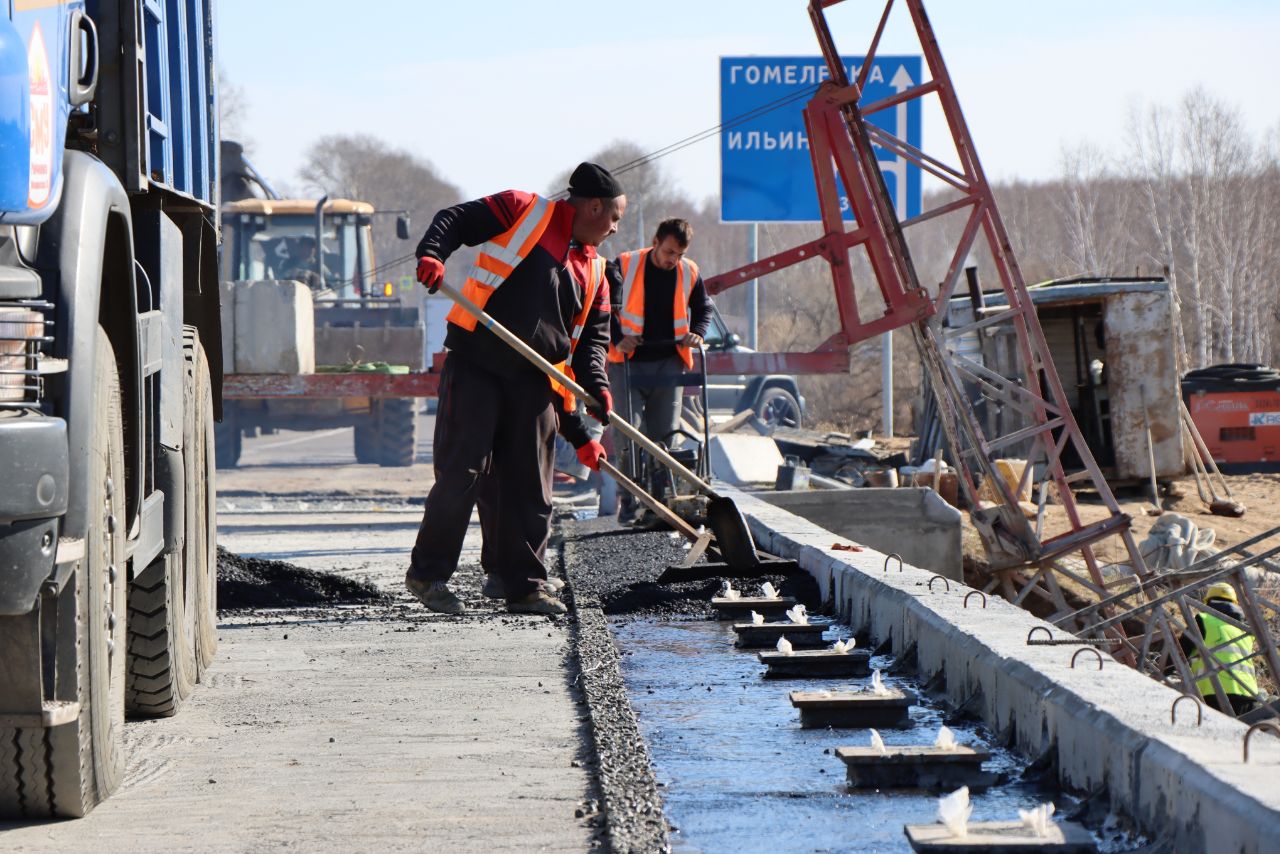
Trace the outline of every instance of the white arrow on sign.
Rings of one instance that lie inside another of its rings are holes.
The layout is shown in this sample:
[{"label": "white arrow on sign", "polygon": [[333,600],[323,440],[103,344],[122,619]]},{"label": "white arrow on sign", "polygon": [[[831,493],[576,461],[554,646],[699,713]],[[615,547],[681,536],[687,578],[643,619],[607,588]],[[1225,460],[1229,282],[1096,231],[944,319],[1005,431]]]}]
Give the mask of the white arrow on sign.
[{"label": "white arrow on sign", "polygon": [[[908,165],[906,159],[895,154],[885,170],[895,175],[895,201],[896,213],[899,220],[906,219],[907,188],[906,184]],[[894,134],[898,139],[906,140],[908,127],[907,102],[898,103],[895,110],[896,126]],[[901,65],[890,81],[890,85],[896,93],[900,93],[913,86],[913,81],[905,65]]]}]

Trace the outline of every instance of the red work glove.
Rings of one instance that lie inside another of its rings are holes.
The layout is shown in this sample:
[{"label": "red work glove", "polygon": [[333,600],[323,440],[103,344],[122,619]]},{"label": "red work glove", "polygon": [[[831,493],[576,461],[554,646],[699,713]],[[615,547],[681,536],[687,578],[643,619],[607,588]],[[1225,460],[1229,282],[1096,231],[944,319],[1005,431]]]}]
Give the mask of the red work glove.
[{"label": "red work glove", "polygon": [[436,293],[440,284],[443,280],[445,269],[445,264],[433,256],[424,256],[419,258],[416,275],[419,282],[426,285],[430,294]]},{"label": "red work glove", "polygon": [[606,388],[597,392],[593,395],[600,404],[599,408],[591,406],[586,406],[586,411],[591,417],[603,424],[608,424],[609,413],[613,410],[613,403],[610,391]]},{"label": "red work glove", "polygon": [[586,444],[576,450],[576,454],[579,461],[585,466],[594,471],[599,471],[599,462],[603,459],[607,459],[607,455],[603,446],[599,441],[592,439]]}]

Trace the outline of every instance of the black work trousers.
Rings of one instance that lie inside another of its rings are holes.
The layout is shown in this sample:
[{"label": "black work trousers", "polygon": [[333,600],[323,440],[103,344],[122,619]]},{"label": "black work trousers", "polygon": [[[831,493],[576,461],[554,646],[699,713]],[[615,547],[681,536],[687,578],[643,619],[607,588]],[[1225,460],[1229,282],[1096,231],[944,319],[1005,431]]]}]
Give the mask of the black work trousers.
[{"label": "black work trousers", "polygon": [[509,600],[530,595],[547,576],[543,559],[550,532],[554,443],[557,423],[550,384],[542,377],[531,376],[514,380],[491,373],[455,353],[448,354],[442,371],[433,444],[435,482],[426,500],[423,519],[412,554],[410,573],[427,582],[447,581],[456,569],[470,519],[484,481],[492,513],[490,529],[485,531],[486,552],[492,555]]}]

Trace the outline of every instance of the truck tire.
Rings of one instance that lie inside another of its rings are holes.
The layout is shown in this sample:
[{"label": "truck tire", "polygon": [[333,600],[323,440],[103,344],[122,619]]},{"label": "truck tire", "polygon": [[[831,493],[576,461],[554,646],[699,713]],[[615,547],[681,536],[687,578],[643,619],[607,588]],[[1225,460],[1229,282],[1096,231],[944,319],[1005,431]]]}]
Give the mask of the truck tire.
[{"label": "truck tire", "polygon": [[203,469],[204,400],[209,394],[208,385],[199,383],[198,370],[203,363],[203,352],[193,330],[184,327],[183,406],[184,533],[182,549],[160,556],[136,576],[129,589],[129,645],[127,710],[134,717],[162,717],[174,715],[195,686],[200,671],[198,641],[202,620],[201,586],[208,592],[210,563],[207,545],[208,481]]},{"label": "truck tire", "polygon": [[194,578],[194,627],[197,673],[197,681],[201,681],[205,671],[212,663],[217,648],[217,593],[215,463],[212,385],[207,359],[196,330],[187,326],[184,330],[184,356],[188,380],[192,393],[191,405],[190,438],[184,434],[184,468],[187,475],[186,522],[184,557],[188,579]]},{"label": "truck tire", "polygon": [[367,422],[358,424],[354,427],[353,446],[354,453],[357,463],[370,464],[377,462],[377,441],[376,408],[375,404],[375,414],[372,414]]},{"label": "truck tire", "polygon": [[224,401],[223,421],[215,424],[214,431],[214,436],[216,463],[217,469],[232,469],[236,467],[242,450],[242,437],[237,420],[233,401]]},{"label": "truck tire", "polygon": [[128,674],[126,709],[132,718],[172,717],[192,690],[196,676],[194,632],[190,630],[195,609],[183,600],[189,595],[184,584],[181,552],[158,556],[145,570],[136,575],[129,587]]},{"label": "truck tire", "polygon": [[377,464],[384,467],[407,467],[413,464],[416,452],[416,416],[414,410],[414,399],[384,399],[379,402],[376,424],[377,446]]},{"label": "truck tire", "polygon": [[760,420],[767,424],[797,428],[801,426],[801,410],[798,400],[787,389],[777,386],[769,386],[762,391],[753,408]]},{"label": "truck tire", "polygon": [[104,331],[98,329],[92,399],[93,422],[86,482],[90,511],[84,559],[57,597],[43,597],[39,605],[42,628],[57,637],[56,685],[74,685],[74,693],[58,699],[77,699],[80,709],[75,722],[48,728],[0,728],[0,815],[27,818],[82,817],[118,787],[124,768],[120,745],[124,721],[125,650],[125,549],[124,514],[125,476],[120,391],[115,357]]}]

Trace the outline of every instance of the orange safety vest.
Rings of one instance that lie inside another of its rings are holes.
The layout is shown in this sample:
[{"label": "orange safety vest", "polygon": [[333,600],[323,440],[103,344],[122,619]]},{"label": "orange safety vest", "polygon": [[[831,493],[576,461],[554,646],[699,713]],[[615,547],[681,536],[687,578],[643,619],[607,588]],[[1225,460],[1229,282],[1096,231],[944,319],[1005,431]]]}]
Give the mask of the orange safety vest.
[{"label": "orange safety vest", "polygon": [[[588,261],[588,280],[582,287],[583,293],[583,307],[574,319],[574,326],[571,333],[569,357],[556,367],[572,379],[576,379],[571,364],[572,358],[583,332],[597,293],[605,277],[606,264],[604,258],[596,257]],[[576,397],[570,390],[554,380],[551,380],[552,390],[563,399],[563,412],[573,412],[576,408]]]},{"label": "orange safety vest", "polygon": [[[481,245],[477,259],[463,285],[462,294],[483,309],[493,293],[528,255],[547,229],[553,214],[553,203],[534,194],[532,202],[507,231]],[[475,331],[476,319],[459,305],[454,305],[446,317],[448,321],[468,331]]]},{"label": "orange safety vest", "polygon": [[[623,295],[618,299],[622,307],[618,314],[624,334],[643,336],[645,299],[644,294],[644,270],[650,248],[620,254],[619,259],[623,281]],[[677,283],[674,293],[673,318],[673,335],[677,341],[689,333],[688,306],[692,289],[698,275],[697,265],[690,259],[682,258],[677,269]],[[676,345],[676,349],[687,370],[693,370],[692,348],[684,345]],[[608,355],[609,362],[620,363],[627,357],[611,344]]]}]

